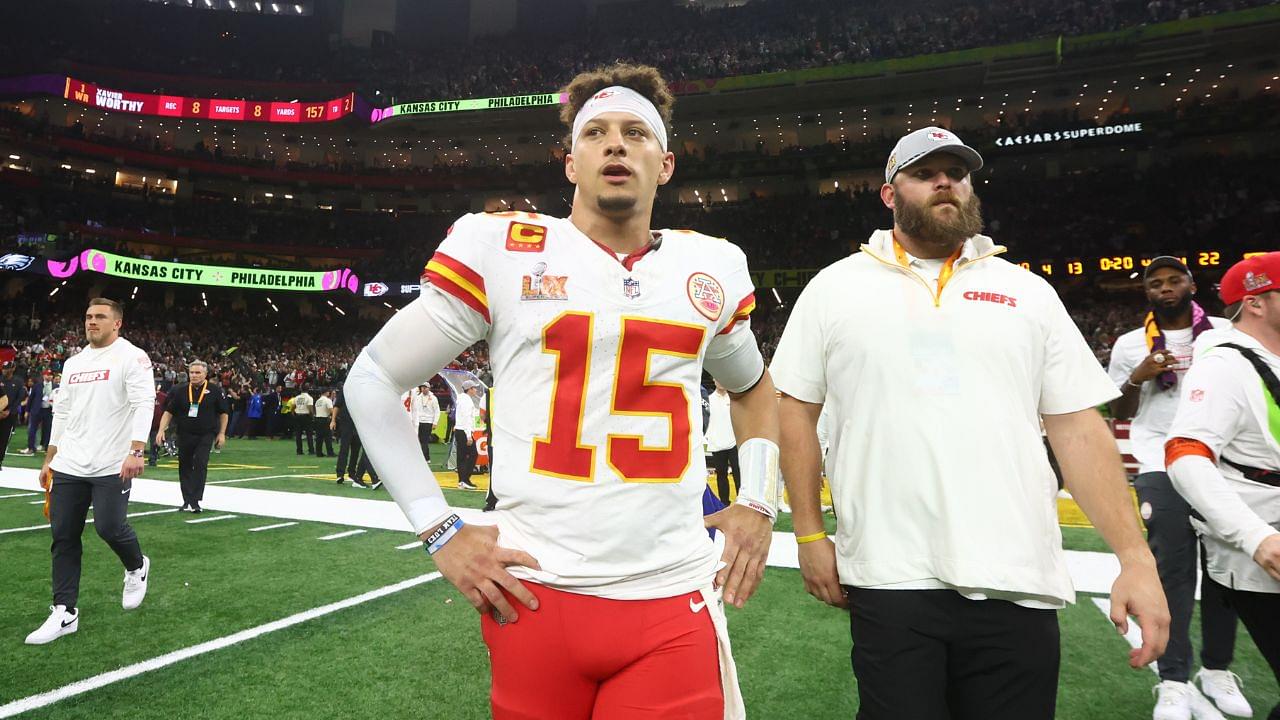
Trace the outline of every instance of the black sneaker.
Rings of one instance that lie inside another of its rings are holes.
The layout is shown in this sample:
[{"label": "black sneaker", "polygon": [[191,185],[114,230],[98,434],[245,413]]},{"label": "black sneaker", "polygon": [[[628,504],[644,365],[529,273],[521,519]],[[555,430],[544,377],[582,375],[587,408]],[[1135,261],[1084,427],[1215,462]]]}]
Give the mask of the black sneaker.
[{"label": "black sneaker", "polygon": [[179,508],[179,512],[190,512],[192,509],[190,505],[189,504],[185,504]]},{"label": "black sneaker", "polygon": [[197,504],[192,504],[190,512],[197,514],[202,513],[202,508]]},{"label": "black sneaker", "polygon": [[346,477],[338,477],[336,481],[336,484],[341,485],[346,481]]}]

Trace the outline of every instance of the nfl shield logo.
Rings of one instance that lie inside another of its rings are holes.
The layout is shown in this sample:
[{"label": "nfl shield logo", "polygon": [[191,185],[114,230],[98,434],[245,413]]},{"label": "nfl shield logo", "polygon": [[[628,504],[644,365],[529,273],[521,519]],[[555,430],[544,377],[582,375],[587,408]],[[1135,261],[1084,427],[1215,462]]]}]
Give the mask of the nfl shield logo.
[{"label": "nfl shield logo", "polygon": [[640,290],[639,281],[629,277],[623,280],[623,288],[624,296],[629,299],[634,299],[640,296]]}]

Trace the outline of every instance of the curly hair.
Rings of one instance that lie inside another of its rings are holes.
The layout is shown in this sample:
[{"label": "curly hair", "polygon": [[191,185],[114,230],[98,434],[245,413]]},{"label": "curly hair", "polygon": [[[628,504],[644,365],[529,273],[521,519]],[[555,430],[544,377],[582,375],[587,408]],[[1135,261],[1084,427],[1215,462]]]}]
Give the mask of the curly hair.
[{"label": "curly hair", "polygon": [[568,95],[568,102],[560,108],[560,118],[568,130],[563,142],[566,148],[571,148],[573,143],[572,128],[574,120],[585,103],[600,90],[612,86],[626,87],[638,93],[653,103],[664,123],[670,126],[674,97],[658,70],[652,66],[618,63],[577,74],[560,92]]}]

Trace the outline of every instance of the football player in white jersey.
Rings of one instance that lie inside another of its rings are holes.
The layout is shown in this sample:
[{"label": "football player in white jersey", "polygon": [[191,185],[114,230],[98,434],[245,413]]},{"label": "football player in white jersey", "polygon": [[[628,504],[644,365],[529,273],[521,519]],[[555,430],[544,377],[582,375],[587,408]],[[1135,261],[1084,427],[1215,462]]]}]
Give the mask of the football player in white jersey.
[{"label": "football player in white jersey", "polygon": [[[670,181],[676,163],[666,143],[672,96],[654,68],[617,65],[580,75],[569,84],[562,118],[571,128],[564,172],[576,189],[569,219],[522,213],[476,214],[459,218],[427,266],[422,296],[391,319],[360,355],[345,386],[352,417],[367,432],[366,450],[442,573],[479,611],[492,665],[492,712],[496,718],[727,718],[744,716],[720,599],[741,608],[762,579],[778,498],[776,394],[749,326],[753,289],[743,253],[729,242],[682,230],[653,230],[650,223],[657,187]],[[419,384],[480,338],[488,341],[494,381],[492,432],[500,452],[491,471],[495,511],[466,524],[450,509],[399,412],[399,393]],[[707,482],[700,433],[699,381],[704,367],[731,392],[735,436],[741,440],[742,487],[736,504],[703,520],[701,500]],[[708,539],[708,526],[725,535],[723,552]]]}]

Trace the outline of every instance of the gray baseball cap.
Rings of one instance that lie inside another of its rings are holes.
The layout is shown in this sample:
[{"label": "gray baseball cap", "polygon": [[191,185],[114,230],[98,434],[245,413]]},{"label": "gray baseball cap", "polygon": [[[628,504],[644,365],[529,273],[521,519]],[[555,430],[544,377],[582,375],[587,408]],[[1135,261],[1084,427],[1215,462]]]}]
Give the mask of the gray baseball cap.
[{"label": "gray baseball cap", "polygon": [[885,173],[885,182],[891,182],[898,171],[936,152],[947,152],[962,158],[972,173],[983,167],[983,159],[977,151],[966,145],[951,131],[936,127],[926,127],[903,136],[897,143],[887,162]]}]

